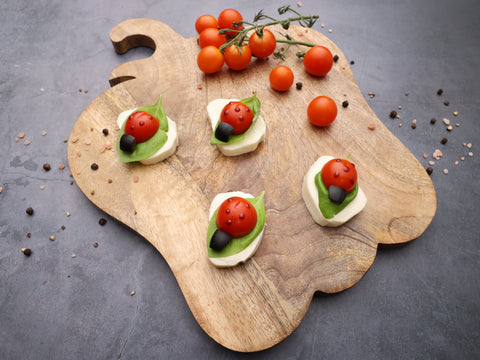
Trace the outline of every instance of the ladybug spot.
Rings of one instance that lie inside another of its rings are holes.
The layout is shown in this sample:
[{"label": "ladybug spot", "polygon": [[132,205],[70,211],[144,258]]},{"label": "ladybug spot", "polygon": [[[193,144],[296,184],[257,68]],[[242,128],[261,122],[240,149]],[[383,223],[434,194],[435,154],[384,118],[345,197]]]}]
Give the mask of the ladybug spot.
[{"label": "ladybug spot", "polygon": [[236,106],[234,110],[236,111],[234,112],[239,112],[240,110],[241,109],[237,106],[237,108]]},{"label": "ladybug spot", "polygon": [[336,178],[340,176],[338,175],[340,175],[338,171],[337,170],[334,174],[335,179]]},{"label": "ladybug spot", "polygon": [[139,122],[139,125],[142,126],[146,123],[142,120],[142,121]]},{"label": "ladybug spot", "polygon": [[224,113],[224,115],[228,115],[229,111],[230,110],[225,110]]},{"label": "ladybug spot", "polygon": [[130,128],[132,130],[135,128],[134,125],[131,125]]},{"label": "ladybug spot", "polygon": [[226,209],[225,213],[226,212],[228,215],[230,213],[230,209]]},{"label": "ladybug spot", "polygon": [[244,213],[241,213],[239,216],[240,219],[244,219],[245,217]]},{"label": "ladybug spot", "polygon": [[231,225],[232,224],[232,220],[228,219],[226,223],[227,225]]},{"label": "ladybug spot", "polygon": [[148,118],[151,119],[152,119],[152,115],[149,115]]},{"label": "ladybug spot", "polygon": [[342,169],[346,172],[348,172],[350,170],[348,166],[346,166]]},{"label": "ladybug spot", "polygon": [[243,121],[244,119],[243,115],[240,115],[239,117],[239,121]]},{"label": "ladybug spot", "polygon": [[342,159],[338,158],[337,157],[336,162],[341,162],[341,160]]},{"label": "ladybug spot", "polygon": [[228,198],[227,202],[228,201],[231,202],[232,200],[232,198]]}]

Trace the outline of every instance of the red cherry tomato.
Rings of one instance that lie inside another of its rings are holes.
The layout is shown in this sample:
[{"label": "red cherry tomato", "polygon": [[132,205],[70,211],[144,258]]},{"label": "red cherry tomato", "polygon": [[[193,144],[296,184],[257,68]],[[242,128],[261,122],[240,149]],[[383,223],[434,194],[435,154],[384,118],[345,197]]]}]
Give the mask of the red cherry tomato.
[{"label": "red cherry tomato", "polygon": [[314,46],[306,52],[303,60],[304,66],[307,72],[312,75],[317,76],[324,76],[329,72],[332,67],[333,63],[333,57],[331,52],[326,47],[322,46]]},{"label": "red cherry tomato", "polygon": [[255,32],[250,36],[249,41],[249,45],[253,55],[259,58],[265,58],[271,55],[275,51],[276,47],[276,39],[272,32],[267,29],[263,29],[263,33],[260,35]]},{"label": "red cherry tomato", "polygon": [[201,50],[197,57],[197,64],[200,70],[207,74],[211,74],[219,71],[222,67],[224,63],[224,57],[222,53],[216,47],[212,46],[207,46]]},{"label": "red cherry tomato", "polygon": [[337,115],[337,107],[334,101],[330,98],[326,96],[318,96],[311,101],[307,108],[307,114],[310,121],[314,125],[322,127],[331,124],[335,119]]},{"label": "red cherry tomato", "polygon": [[[243,23],[239,24],[237,23],[243,20],[242,16],[237,10],[231,9],[224,9],[220,14],[218,18],[218,25],[220,29],[224,29],[241,30],[243,29]],[[226,34],[229,36],[233,36],[237,34],[237,31],[228,31]]]},{"label": "red cherry tomato", "polygon": [[357,180],[357,172],[354,164],[349,161],[345,159],[333,159],[327,162],[322,169],[321,172],[322,181],[328,189],[330,185],[335,185],[340,187],[349,192],[355,187]]},{"label": "red cherry tomato", "polygon": [[252,55],[250,48],[245,42],[242,46],[232,45],[226,48],[224,52],[225,60],[227,66],[233,70],[242,70],[246,68],[250,63]]},{"label": "red cherry tomato", "polygon": [[205,28],[200,34],[198,41],[200,48],[203,48],[207,46],[214,46],[218,48],[220,48],[226,41],[226,36],[222,34],[220,34],[218,29],[216,28]]},{"label": "red cherry tomato", "polygon": [[196,20],[195,25],[196,30],[199,35],[204,29],[209,28],[218,28],[218,24],[217,20],[214,16],[207,14],[203,15],[202,15]]},{"label": "red cherry tomato", "polygon": [[159,122],[157,118],[148,113],[144,111],[136,111],[129,116],[126,122],[124,130],[125,133],[134,137],[137,143],[144,142],[152,137],[158,130],[159,126]]},{"label": "red cherry tomato", "polygon": [[248,106],[243,103],[239,102],[229,102],[223,109],[220,117],[220,121],[225,122],[229,124],[234,127],[233,134],[235,135],[242,134],[248,130],[252,123],[254,116],[253,112]]},{"label": "red cherry tomato", "polygon": [[257,213],[253,205],[247,200],[241,197],[231,197],[224,201],[220,206],[217,213],[216,222],[218,228],[234,238],[242,237],[250,233],[255,228],[257,221]]},{"label": "red cherry tomato", "polygon": [[272,70],[270,74],[269,79],[271,85],[273,89],[282,92],[288,90],[292,85],[294,81],[294,75],[292,71],[289,67],[283,65],[279,65]]}]

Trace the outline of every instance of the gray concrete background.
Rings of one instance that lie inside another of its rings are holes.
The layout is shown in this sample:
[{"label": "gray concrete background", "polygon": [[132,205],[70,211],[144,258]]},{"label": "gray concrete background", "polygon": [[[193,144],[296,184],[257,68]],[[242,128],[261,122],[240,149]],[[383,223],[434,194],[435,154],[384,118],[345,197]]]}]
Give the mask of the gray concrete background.
[{"label": "gray concrete background", "polygon": [[[165,261],[149,243],[96,208],[71,181],[67,160],[67,138],[77,118],[95,97],[109,88],[108,75],[120,63],[150,55],[152,51],[138,48],[120,57],[114,51],[109,38],[110,28],[125,19],[145,16],[165,22],[184,37],[195,36],[194,21],[203,13],[217,14],[226,7],[238,8],[249,21],[260,8],[273,15],[281,4],[268,1],[219,2],[151,1],[115,1],[5,0],[0,5],[0,172],[0,359],[343,359],[471,359],[480,357],[480,240],[478,224],[480,152],[479,99],[480,19],[478,0],[373,0],[303,1],[302,13],[321,15],[315,29],[329,36],[355,64],[351,66],[362,93],[379,118],[405,144],[426,168],[436,148],[444,154],[433,166],[432,179],[437,192],[438,208],[432,224],[420,238],[400,248],[380,249],[372,268],[355,287],[330,297],[316,294],[302,323],[292,335],[273,348],[254,354],[233,353],[211,340],[196,323]],[[441,120],[445,117],[460,125],[449,132]],[[397,109],[402,119],[391,120],[389,112]],[[19,249],[28,247],[34,252],[27,258]],[[41,167],[48,162],[53,168],[47,172]],[[32,217],[25,214],[28,207],[35,209]],[[417,118],[417,129],[410,128],[412,120]],[[108,221],[103,227],[98,224],[100,217]],[[444,136],[449,139],[445,146],[439,143]],[[429,123],[432,117],[439,119],[434,126]],[[15,141],[21,131],[26,137]],[[443,96],[436,95],[439,88],[444,90]]]}]

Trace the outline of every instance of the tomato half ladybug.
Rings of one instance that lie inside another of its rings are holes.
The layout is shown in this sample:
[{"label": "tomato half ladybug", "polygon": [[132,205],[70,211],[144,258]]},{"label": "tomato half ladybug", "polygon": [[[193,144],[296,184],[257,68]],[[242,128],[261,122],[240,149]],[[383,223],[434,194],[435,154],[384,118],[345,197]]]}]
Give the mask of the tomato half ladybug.
[{"label": "tomato half ladybug", "polygon": [[236,135],[245,133],[251,125],[254,117],[253,111],[245,104],[241,102],[235,102],[231,101],[222,110],[220,117],[220,121],[230,124],[234,129],[232,134]]},{"label": "tomato half ladybug", "polygon": [[217,213],[216,220],[217,228],[228,234],[234,238],[242,237],[250,233],[255,228],[257,221],[257,213],[255,207],[247,200],[241,197],[230,197],[221,204]]},{"label": "tomato half ladybug", "polygon": [[158,130],[159,126],[159,122],[157,118],[148,113],[144,111],[134,111],[128,118],[125,124],[125,133],[134,137],[137,143],[145,142],[153,136]]},{"label": "tomato half ladybug", "polygon": [[354,164],[347,160],[338,158],[337,159],[333,159],[327,162],[322,169],[321,174],[322,180],[325,185],[327,189],[332,185],[334,185],[344,189],[347,193],[353,190],[357,182],[357,172]]}]

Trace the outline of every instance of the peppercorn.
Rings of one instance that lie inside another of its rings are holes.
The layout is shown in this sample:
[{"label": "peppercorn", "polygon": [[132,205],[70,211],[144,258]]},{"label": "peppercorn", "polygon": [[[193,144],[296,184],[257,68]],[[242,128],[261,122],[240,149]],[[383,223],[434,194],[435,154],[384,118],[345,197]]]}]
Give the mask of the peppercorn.
[{"label": "peppercorn", "polygon": [[437,93],[438,95],[442,95],[443,93],[443,89],[439,88],[441,89],[438,89]]},{"label": "peppercorn", "polygon": [[431,124],[435,124],[437,120],[435,119],[437,118],[432,118],[430,121]]},{"label": "peppercorn", "polygon": [[98,164],[94,163],[91,164],[91,169],[94,170],[98,170],[99,167]]},{"label": "peppercorn", "polygon": [[446,144],[448,140],[445,136],[443,139],[442,137],[441,144]]},{"label": "peppercorn", "polygon": [[427,175],[431,175],[433,172],[433,168],[432,167],[428,167],[426,170],[426,172],[429,174]]},{"label": "peppercorn", "polygon": [[390,116],[391,118],[395,118],[397,115],[397,113],[394,109],[392,112],[391,110]]},{"label": "peppercorn", "polygon": [[100,218],[99,220],[99,224],[102,226],[106,224],[107,220],[103,218]]},{"label": "peppercorn", "polygon": [[342,102],[342,106],[345,108],[349,106],[349,102],[346,100]]},{"label": "peppercorn", "polygon": [[351,65],[355,64],[355,61],[353,60],[351,61],[350,62]]},{"label": "peppercorn", "polygon": [[451,105],[450,104],[449,101],[444,101],[444,105],[447,106]]},{"label": "peppercorn", "polygon": [[26,213],[31,216],[32,214],[33,216],[34,211],[32,207],[28,207],[26,210]]},{"label": "peppercorn", "polygon": [[46,171],[49,171],[51,168],[50,164],[46,163],[43,165],[43,169]]},{"label": "peppercorn", "polygon": [[333,61],[336,62],[338,61],[339,57],[338,55],[334,55],[333,57]]},{"label": "peppercorn", "polygon": [[296,84],[296,88],[297,90],[301,90],[303,86],[303,83],[301,82],[297,82]]},{"label": "peppercorn", "polygon": [[109,133],[109,132],[107,128],[104,128],[102,131],[102,132],[106,137]]},{"label": "peppercorn", "polygon": [[23,250],[24,255],[28,257],[29,257],[32,253],[31,249],[27,248]]},{"label": "peppercorn", "polygon": [[412,123],[411,128],[414,129],[416,128],[416,123]]}]

